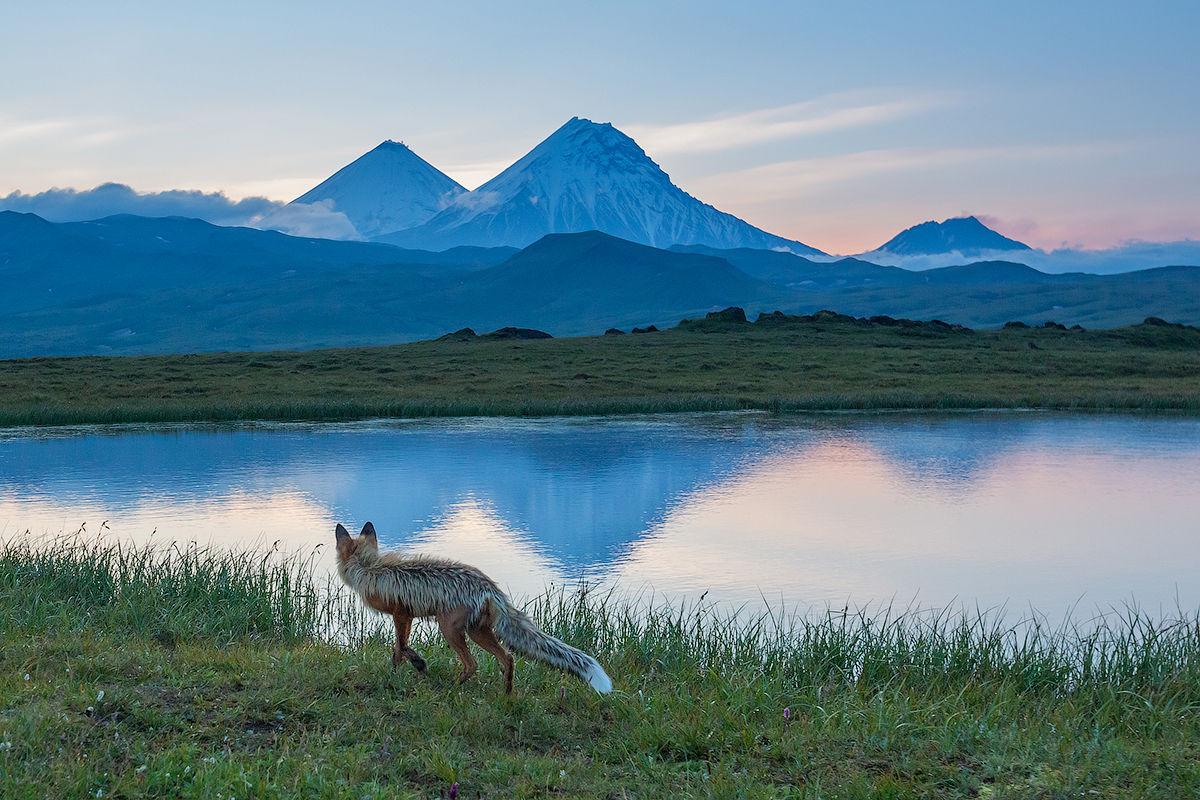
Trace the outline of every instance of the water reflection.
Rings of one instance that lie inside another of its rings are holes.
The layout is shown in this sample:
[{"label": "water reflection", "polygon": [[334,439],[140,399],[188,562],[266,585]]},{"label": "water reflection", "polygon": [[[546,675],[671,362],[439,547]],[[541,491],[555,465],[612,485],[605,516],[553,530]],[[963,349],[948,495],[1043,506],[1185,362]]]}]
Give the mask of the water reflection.
[{"label": "water reflection", "polygon": [[1007,414],[774,417],[757,413],[611,420],[480,420],[200,428],[187,426],[11,430],[0,433],[0,524],[6,536],[28,529],[36,533],[95,531],[103,519],[116,536],[236,544],[282,542],[303,549],[329,543],[334,522],[374,521],[386,545],[443,553],[478,564],[518,595],[585,577],[616,581],[624,590],[709,596],[737,605],[895,602],[934,605],[961,602],[1061,612],[1073,603],[1111,605],[1133,597],[1145,605],[1200,606],[1200,552],[1195,521],[1200,513],[1200,422],[1188,419]]}]

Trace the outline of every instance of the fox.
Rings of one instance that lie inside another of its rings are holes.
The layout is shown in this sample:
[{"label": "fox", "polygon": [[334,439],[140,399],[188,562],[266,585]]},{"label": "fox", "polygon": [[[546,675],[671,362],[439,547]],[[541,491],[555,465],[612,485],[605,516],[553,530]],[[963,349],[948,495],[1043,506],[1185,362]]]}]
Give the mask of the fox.
[{"label": "fox", "polygon": [[455,683],[462,684],[474,675],[479,666],[468,647],[467,637],[496,658],[502,670],[505,694],[513,693],[514,661],[504,644],[525,655],[576,676],[601,694],[612,692],[613,682],[595,658],[541,631],[525,613],[514,605],[492,579],[475,567],[453,560],[424,555],[408,555],[397,552],[380,552],[374,525],[369,521],[355,537],[339,522],[335,528],[338,575],[373,610],[393,616],[396,638],[391,661],[397,667],[406,658],[420,676],[426,674],[427,662],[408,644],[414,618],[435,618],[441,633],[463,665]]}]

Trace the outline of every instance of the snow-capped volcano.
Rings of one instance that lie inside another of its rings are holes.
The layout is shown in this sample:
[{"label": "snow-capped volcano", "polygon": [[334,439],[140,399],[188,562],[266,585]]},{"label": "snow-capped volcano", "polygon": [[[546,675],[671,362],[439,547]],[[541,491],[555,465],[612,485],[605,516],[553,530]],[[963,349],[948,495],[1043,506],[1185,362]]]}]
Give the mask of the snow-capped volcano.
[{"label": "snow-capped volcano", "polygon": [[678,244],[698,244],[721,248],[787,248],[798,254],[821,254],[811,247],[764,232],[739,219],[703,203],[674,185],[666,173],[630,138],[609,124],[573,118],[509,168],[472,192],[457,196],[448,206],[422,225],[381,238],[400,246],[439,250],[458,245],[526,247],[550,233],[574,233],[596,230],[637,243],[663,248]]},{"label": "snow-capped volcano", "polygon": [[990,251],[1002,251],[1031,250],[1024,243],[1008,238],[987,227],[974,216],[946,219],[941,223],[930,221],[908,228],[874,251],[904,256],[914,256],[958,253],[969,257]]},{"label": "snow-capped volcano", "polygon": [[323,231],[332,238],[367,238],[419,225],[428,220],[467,190],[414,153],[406,145],[388,140],[349,164],[309,191],[261,221],[259,227],[280,229],[290,233],[321,236]]}]

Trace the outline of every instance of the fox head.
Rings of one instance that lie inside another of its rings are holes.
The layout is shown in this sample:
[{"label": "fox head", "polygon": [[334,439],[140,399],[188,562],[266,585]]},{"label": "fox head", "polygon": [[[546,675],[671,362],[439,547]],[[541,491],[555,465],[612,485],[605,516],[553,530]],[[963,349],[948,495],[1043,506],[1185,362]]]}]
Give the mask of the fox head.
[{"label": "fox head", "polygon": [[337,552],[339,562],[344,564],[352,558],[356,552],[365,551],[378,551],[378,544],[375,530],[371,522],[367,522],[358,536],[352,536],[342,524],[337,524],[335,532]]}]

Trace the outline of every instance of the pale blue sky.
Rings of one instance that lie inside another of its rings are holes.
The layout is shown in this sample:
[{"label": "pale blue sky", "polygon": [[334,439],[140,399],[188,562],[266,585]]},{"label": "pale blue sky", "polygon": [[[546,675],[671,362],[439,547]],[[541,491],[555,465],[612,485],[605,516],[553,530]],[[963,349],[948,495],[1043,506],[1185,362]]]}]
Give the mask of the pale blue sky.
[{"label": "pale blue sky", "polygon": [[574,115],[611,123],[635,138],[683,189],[766,230],[833,252],[856,252],[877,246],[906,226],[969,212],[1030,245],[1106,247],[1128,240],[1200,238],[1200,2],[971,2],[606,2],[321,3],[141,2],[9,4],[0,37],[0,194],[123,182],[142,192],[187,188],[290,200],[384,139],[404,140],[420,155],[470,188],[490,178]]}]

